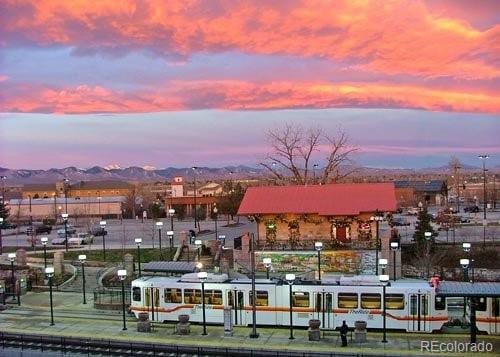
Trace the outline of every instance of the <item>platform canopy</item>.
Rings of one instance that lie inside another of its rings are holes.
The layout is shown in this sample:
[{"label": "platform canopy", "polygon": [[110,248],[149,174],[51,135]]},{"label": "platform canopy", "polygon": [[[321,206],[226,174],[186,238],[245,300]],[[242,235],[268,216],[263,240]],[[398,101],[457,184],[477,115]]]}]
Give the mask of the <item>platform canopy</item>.
[{"label": "platform canopy", "polygon": [[158,261],[156,262],[151,262],[144,264],[143,271],[146,272],[154,272],[183,274],[188,273],[192,273],[197,271],[196,262],[189,262],[181,261],[177,262],[169,261]]},{"label": "platform canopy", "polygon": [[500,282],[477,282],[473,283],[469,282],[441,281],[436,290],[436,295],[446,297],[500,297]]}]

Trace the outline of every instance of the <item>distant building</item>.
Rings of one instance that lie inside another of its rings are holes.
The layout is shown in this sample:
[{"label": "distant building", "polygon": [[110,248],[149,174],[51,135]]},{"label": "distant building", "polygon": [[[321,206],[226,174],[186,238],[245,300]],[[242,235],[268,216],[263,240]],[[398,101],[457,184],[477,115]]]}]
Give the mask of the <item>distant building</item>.
[{"label": "distant building", "polygon": [[396,198],[400,207],[416,206],[419,202],[437,205],[445,205],[448,193],[448,189],[446,181],[442,180],[416,181],[402,180],[400,181],[394,181],[394,185],[396,190]]},{"label": "distant building", "polygon": [[134,186],[131,184],[123,181],[113,180],[105,180],[101,181],[81,181],[65,183],[63,180],[54,184],[32,184],[24,185],[22,191],[22,196],[24,199],[53,198],[54,196],[79,198],[86,197],[118,197],[127,196],[132,193]]}]

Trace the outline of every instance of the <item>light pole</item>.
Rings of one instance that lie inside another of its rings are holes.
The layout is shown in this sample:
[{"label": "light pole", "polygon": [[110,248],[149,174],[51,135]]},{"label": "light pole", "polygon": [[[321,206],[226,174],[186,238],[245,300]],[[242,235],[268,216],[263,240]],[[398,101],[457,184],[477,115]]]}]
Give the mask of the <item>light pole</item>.
[{"label": "light pole", "polygon": [[174,219],[175,209],[171,208],[168,211],[170,218],[171,227],[170,227],[172,232],[173,230],[174,232],[173,217]]},{"label": "light pole", "polygon": [[138,263],[138,276],[141,277],[141,262],[140,247],[142,242],[142,238],[135,238],[135,243],[137,247]]},{"label": "light pole", "polygon": [[382,274],[385,275],[385,270],[388,264],[388,260],[384,258],[380,258],[378,262],[379,265],[381,270]]},{"label": "light pole", "polygon": [[379,275],[379,279],[383,287],[383,338],[381,342],[383,343],[387,343],[388,342],[386,338],[386,287],[389,283],[389,275]]},{"label": "light pole", "polygon": [[[2,231],[4,219],[3,217],[0,217],[0,255],[3,254],[2,234]],[[2,208],[5,209],[4,201],[2,195],[2,204],[3,204]]]},{"label": "light pole", "polygon": [[68,211],[67,193],[67,192],[69,184],[69,179],[65,178],[63,179],[63,183],[65,198],[65,212],[67,215]]},{"label": "light pole", "polygon": [[50,326],[52,326],[54,325],[53,306],[52,287],[52,279],[54,275],[54,267],[46,267],[45,270],[46,277],[48,278],[49,282],[49,286],[50,306],[50,311],[51,321]]},{"label": "light pole", "polygon": [[198,239],[196,240],[195,240],[194,244],[197,248],[197,260],[199,261],[201,257],[201,253],[202,241]]},{"label": "light pole", "polygon": [[126,324],[125,313],[125,289],[124,282],[127,276],[127,272],[125,269],[121,269],[119,270],[118,270],[117,274],[121,282],[122,294],[122,310],[123,322],[123,326],[122,330],[127,330]]},{"label": "light pole", "polygon": [[98,203],[98,214],[100,218],[101,216],[101,212],[100,208],[102,197],[100,196],[97,197]]},{"label": "light pole", "polygon": [[5,305],[6,305],[6,300],[5,296],[6,290],[5,292],[6,287],[7,286],[5,286],[0,283],[0,292],[2,295],[2,304]]},{"label": "light pole", "polygon": [[263,263],[266,269],[266,278],[269,279],[270,277],[270,269],[272,266],[272,262],[271,258],[264,258],[263,261]]},{"label": "light pole", "polygon": [[289,304],[290,324],[290,335],[289,339],[294,339],[293,332],[293,304],[292,285],[294,284],[295,278],[295,274],[286,274],[285,278],[287,282],[289,285]]},{"label": "light pole", "polygon": [[85,279],[85,263],[87,258],[86,255],[79,255],[78,258],[81,264],[82,270],[82,282],[83,300],[83,304],[86,304],[86,291],[85,284],[86,286]]},{"label": "light pole", "polygon": [[323,243],[321,242],[315,242],[315,250],[317,251],[318,263],[318,280],[321,281],[321,251],[323,248]]},{"label": "light pole", "polygon": [[196,183],[196,173],[197,167],[193,166],[192,168],[194,177],[194,228],[197,229],[197,205],[196,198],[197,200]]},{"label": "light pole", "polygon": [[487,213],[486,184],[486,161],[489,157],[489,155],[487,154],[481,154],[483,155],[478,155],[478,158],[482,160],[483,172],[483,246],[487,245],[486,244],[486,234],[487,218],[486,211]]},{"label": "light pole", "polygon": [[390,245],[390,249],[392,250],[393,254],[393,279],[395,282],[397,278],[396,273],[396,254],[399,248],[399,243],[397,242],[391,242]]},{"label": "light pole", "polygon": [[169,239],[169,244],[171,249],[173,249],[173,243],[174,235],[174,231],[172,230],[166,232],[167,236]]},{"label": "light pole", "polygon": [[313,184],[316,184],[316,170],[319,166],[318,164],[314,164],[313,167]]},{"label": "light pole", "polygon": [[218,235],[218,226],[217,222],[218,218],[218,210],[216,206],[214,204],[213,213],[214,217],[215,231],[215,235],[217,241]]},{"label": "light pole", "polygon": [[67,229],[68,217],[69,217],[68,213],[63,213],[61,216],[63,220],[64,224],[65,238],[65,249],[67,253],[68,251],[68,236]]},{"label": "light pole", "polygon": [[205,305],[205,291],[204,287],[205,281],[206,281],[208,276],[207,272],[201,271],[203,272],[198,272],[198,274],[197,275],[201,283],[202,298],[202,302],[203,326],[203,334],[201,335],[207,335],[206,328],[206,324]]},{"label": "light pole", "polygon": [[251,284],[252,298],[253,296],[252,303],[252,331],[249,336],[251,338],[258,338],[259,336],[256,330],[256,296],[255,275],[256,271],[255,270],[255,247],[254,234],[250,232],[250,239],[251,261]]},{"label": "light pole", "polygon": [[423,233],[426,241],[426,279],[429,279],[430,271],[430,243],[432,237],[432,233],[427,231]]},{"label": "light pole", "polygon": [[470,259],[471,277],[471,281],[473,284],[474,280],[474,265],[473,263],[474,261],[471,256],[471,243],[465,242],[462,245],[463,250],[468,256],[469,261]]},{"label": "light pole", "polygon": [[16,301],[16,285],[14,271],[14,262],[16,258],[16,253],[9,253],[8,256],[8,258],[11,263],[11,275],[12,287],[12,291],[13,301]]},{"label": "light pole", "polygon": [[48,242],[48,238],[46,237],[41,237],[41,243],[43,247],[44,253],[44,268],[48,267],[47,266],[47,262],[46,247]]},{"label": "light pole", "polygon": [[156,222],[156,226],[158,230],[159,238],[159,243],[160,257],[161,255],[162,248],[161,239],[161,231],[163,227],[163,222],[159,221],[160,222]]},{"label": "light pole", "polygon": [[219,236],[218,234],[218,239],[221,243],[222,241],[222,245],[223,247],[225,246],[225,242],[226,236],[225,234],[220,234]]},{"label": "light pole", "polygon": [[[379,214],[378,210],[375,215],[371,217],[371,221],[373,222],[374,221],[376,225],[376,256],[375,261],[378,262],[379,252],[380,247],[379,230],[379,222],[383,220],[383,217],[379,215]],[[376,272],[375,270],[375,275],[379,275],[378,269],[378,265],[376,262],[375,266]]]},{"label": "light pole", "polygon": [[105,240],[106,232],[105,227],[106,229],[106,224],[107,222],[101,219],[100,224],[102,236],[103,250],[103,257],[104,263],[106,260],[106,255]]}]

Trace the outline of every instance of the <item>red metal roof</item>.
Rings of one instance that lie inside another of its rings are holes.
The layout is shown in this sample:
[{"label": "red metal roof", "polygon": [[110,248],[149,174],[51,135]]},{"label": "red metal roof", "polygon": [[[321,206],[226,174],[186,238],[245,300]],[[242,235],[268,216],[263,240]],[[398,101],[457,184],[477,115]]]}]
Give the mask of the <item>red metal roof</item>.
[{"label": "red metal roof", "polygon": [[389,211],[396,211],[396,203],[394,183],[361,183],[359,184],[336,184],[305,186],[275,186],[249,187],[246,192],[238,211],[238,215],[267,214],[284,214],[288,213],[301,214],[317,214],[325,216],[348,215],[357,215],[362,212]]}]

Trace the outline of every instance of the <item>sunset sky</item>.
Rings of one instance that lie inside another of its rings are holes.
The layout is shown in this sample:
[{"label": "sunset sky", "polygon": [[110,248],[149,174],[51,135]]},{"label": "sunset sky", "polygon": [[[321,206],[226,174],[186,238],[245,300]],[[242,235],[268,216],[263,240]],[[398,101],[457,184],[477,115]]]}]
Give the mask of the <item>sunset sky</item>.
[{"label": "sunset sky", "polygon": [[264,131],[291,122],[305,126],[319,126],[334,134],[340,126],[360,149],[355,159],[362,165],[378,167],[428,167],[446,165],[453,154],[465,163],[479,166],[478,153],[490,153],[489,165],[500,165],[500,0],[433,0],[257,1],[216,0],[100,1],[2,0],[0,4],[0,167],[18,168],[83,167],[113,164],[163,167],[200,165],[215,166],[244,164],[254,166],[268,150]]}]

